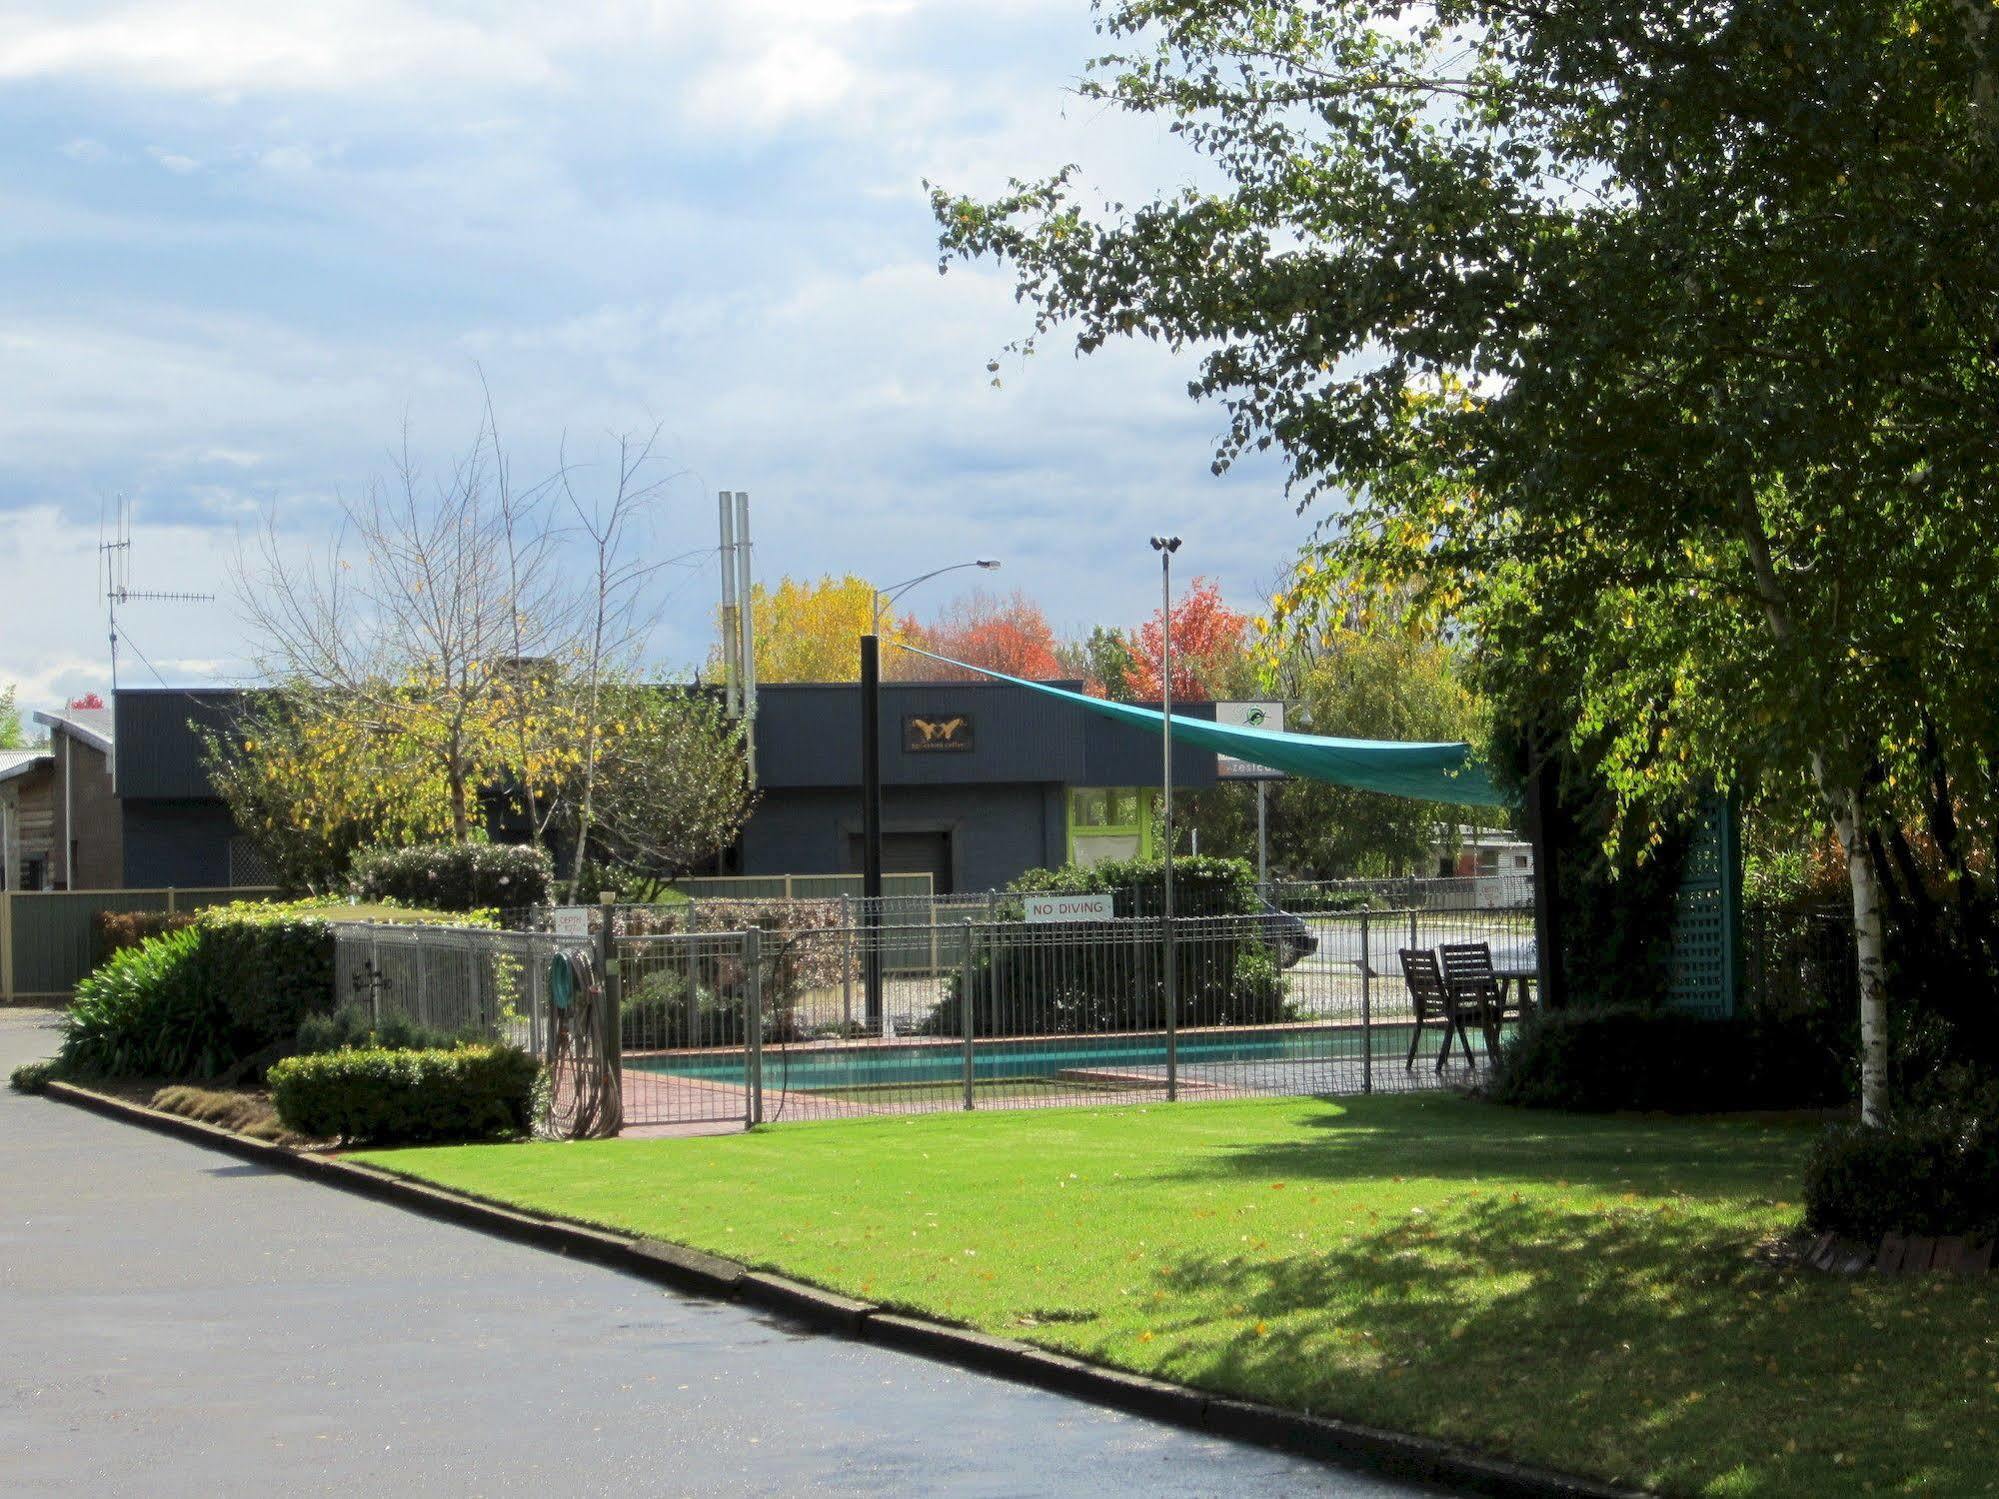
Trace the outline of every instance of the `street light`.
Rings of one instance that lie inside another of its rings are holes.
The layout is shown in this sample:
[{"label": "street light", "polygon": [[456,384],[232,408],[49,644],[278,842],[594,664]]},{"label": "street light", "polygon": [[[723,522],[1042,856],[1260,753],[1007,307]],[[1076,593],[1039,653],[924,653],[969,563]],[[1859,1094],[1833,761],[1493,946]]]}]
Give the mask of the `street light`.
[{"label": "street light", "polygon": [[995,559],[979,559],[946,566],[894,585],[886,590],[875,590],[873,597],[873,631],[878,637],[884,609],[902,595],[922,583],[947,573],[968,568],[975,568],[991,571],[1000,569],[1001,563]]},{"label": "street light", "polygon": [[1152,536],[1150,546],[1161,555],[1162,575],[1161,657],[1163,842],[1162,954],[1164,967],[1167,1099],[1177,1100],[1177,980],[1174,927],[1173,822],[1171,639],[1171,559],[1182,544],[1178,536]]},{"label": "street light", "polygon": [[[871,630],[860,639],[861,740],[863,819],[863,926],[872,929],[880,927],[882,876],[879,633],[884,609],[919,584],[947,573],[970,568],[992,571],[1001,567],[996,559],[979,559],[939,568],[873,593]],[[881,950],[878,940],[863,936],[863,959],[866,1024],[871,1032],[879,1034],[883,1023]]]}]

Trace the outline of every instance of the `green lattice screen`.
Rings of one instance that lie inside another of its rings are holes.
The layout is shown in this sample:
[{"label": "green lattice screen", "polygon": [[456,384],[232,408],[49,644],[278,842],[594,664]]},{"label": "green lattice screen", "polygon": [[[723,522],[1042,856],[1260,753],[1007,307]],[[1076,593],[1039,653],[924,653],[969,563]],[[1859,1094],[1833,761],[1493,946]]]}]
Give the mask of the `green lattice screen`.
[{"label": "green lattice screen", "polygon": [[1740,864],[1735,808],[1731,798],[1715,797],[1704,804],[1676,899],[1668,1004],[1681,1011],[1716,1016],[1731,1015],[1735,1007],[1738,939],[1740,928]]}]

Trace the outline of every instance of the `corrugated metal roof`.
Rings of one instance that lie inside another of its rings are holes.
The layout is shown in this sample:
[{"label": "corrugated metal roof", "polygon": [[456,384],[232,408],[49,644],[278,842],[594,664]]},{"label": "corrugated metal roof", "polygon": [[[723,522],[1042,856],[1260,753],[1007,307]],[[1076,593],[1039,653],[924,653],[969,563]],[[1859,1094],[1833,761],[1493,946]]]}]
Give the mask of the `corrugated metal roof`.
[{"label": "corrugated metal roof", "polygon": [[20,749],[16,750],[0,750],[0,782],[29,773],[40,763],[53,763],[53,755],[45,749]]}]

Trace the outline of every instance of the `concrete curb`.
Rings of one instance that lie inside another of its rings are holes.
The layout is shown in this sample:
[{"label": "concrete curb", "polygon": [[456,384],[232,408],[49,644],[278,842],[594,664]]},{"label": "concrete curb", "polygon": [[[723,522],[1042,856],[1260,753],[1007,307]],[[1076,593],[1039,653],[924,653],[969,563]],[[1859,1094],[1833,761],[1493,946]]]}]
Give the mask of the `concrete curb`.
[{"label": "concrete curb", "polygon": [[336,1157],[303,1153],[68,1083],[51,1080],[46,1097],[243,1159],[490,1234],[610,1267],[647,1281],[712,1298],[742,1301],[815,1327],[1185,1427],[1495,1499],[1649,1499],[1642,1491],[1516,1463],[1431,1439],[1231,1398],[1106,1367],[1015,1341],[899,1313],[679,1245],[627,1236],[575,1222],[545,1217]]}]

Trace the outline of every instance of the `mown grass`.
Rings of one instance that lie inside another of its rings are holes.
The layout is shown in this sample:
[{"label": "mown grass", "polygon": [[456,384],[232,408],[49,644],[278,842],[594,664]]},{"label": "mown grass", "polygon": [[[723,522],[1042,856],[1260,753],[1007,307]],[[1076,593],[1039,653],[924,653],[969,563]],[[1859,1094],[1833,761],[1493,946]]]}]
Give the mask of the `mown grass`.
[{"label": "mown grass", "polygon": [[372,1162],[490,1197],[706,1249],[856,1295],[1210,1389],[1441,1437],[1556,1467],[1680,1493],[1757,1496],[1879,1492],[1984,1493],[1999,1487],[1999,1317],[1988,1282],[1946,1278],[1842,1280],[1780,1268],[1757,1247],[1796,1225],[1795,1181],[1809,1126],[1760,1122],[1587,1119],[1523,1113],[1438,1096],[1000,1112],[786,1126],[739,1137],[377,1151]]}]

